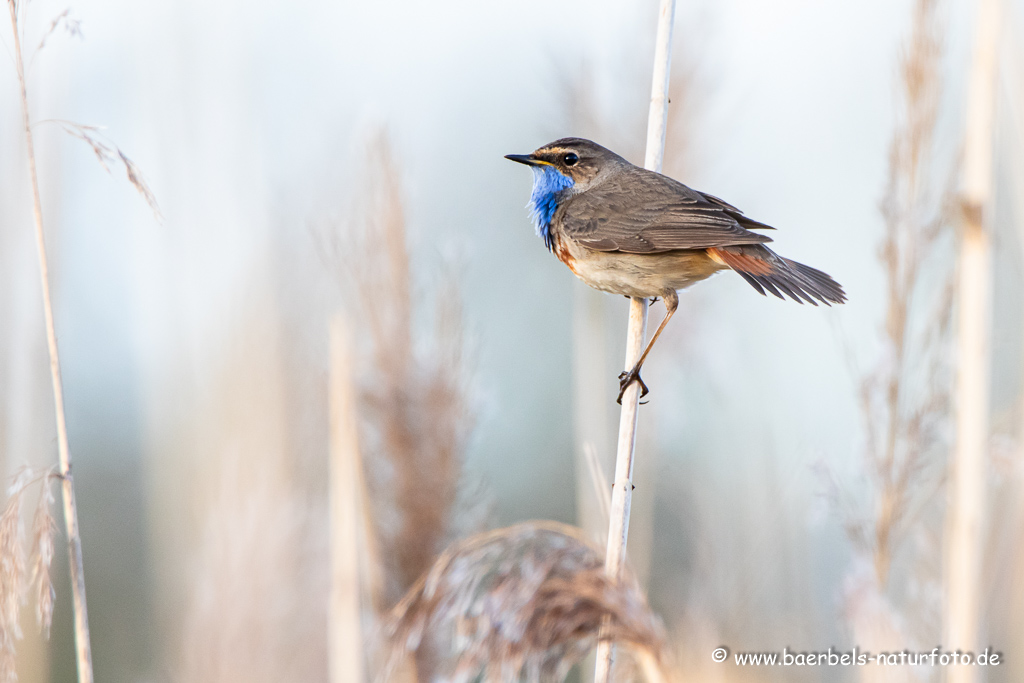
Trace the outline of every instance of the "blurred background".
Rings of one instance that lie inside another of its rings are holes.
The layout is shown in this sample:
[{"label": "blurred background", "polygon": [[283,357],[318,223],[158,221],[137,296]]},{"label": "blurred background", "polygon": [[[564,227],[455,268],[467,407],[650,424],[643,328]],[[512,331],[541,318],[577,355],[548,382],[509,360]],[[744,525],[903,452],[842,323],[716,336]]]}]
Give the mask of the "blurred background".
[{"label": "blurred background", "polygon": [[[140,167],[160,206],[160,221],[115,167],[104,173],[89,147],[54,124],[37,124],[35,132],[78,500],[96,675],[102,681],[327,680],[329,322],[338,315],[352,348],[370,510],[378,539],[382,608],[392,604],[447,543],[468,533],[526,520],[549,519],[580,525],[600,544],[603,524],[590,461],[611,479],[628,301],[588,290],[544,249],[527,216],[531,174],[502,158],[568,135],[588,137],[642,163],[657,6],[656,2],[374,3],[99,0],[71,9],[79,36],[60,24],[41,50],[34,49],[66,4],[35,0],[22,8],[32,118],[95,125]],[[641,409],[630,543],[630,561],[667,631],[681,680],[854,681],[869,675],[858,669],[745,669],[711,663],[710,650],[930,649],[940,642],[946,471],[954,441],[956,206],[976,8],[965,0],[720,0],[678,3],[665,172],[774,226],[778,252],[828,272],[846,288],[850,303],[827,310],[761,297],[737,276],[725,273],[682,294],[681,308],[644,369],[651,401]],[[991,401],[979,640],[1006,655],[982,680],[1012,681],[1024,678],[1024,510],[1022,494],[1022,157],[1024,102],[1019,0],[1005,0],[996,92],[992,233]],[[56,461],[53,410],[15,69],[10,59],[0,73],[0,465],[8,479],[24,464],[41,470]],[[60,535],[54,560],[55,612],[50,641],[40,638],[32,609],[24,608],[16,662],[22,682],[72,680],[74,660],[66,555]],[[891,680],[941,680],[940,669],[907,669]]]}]

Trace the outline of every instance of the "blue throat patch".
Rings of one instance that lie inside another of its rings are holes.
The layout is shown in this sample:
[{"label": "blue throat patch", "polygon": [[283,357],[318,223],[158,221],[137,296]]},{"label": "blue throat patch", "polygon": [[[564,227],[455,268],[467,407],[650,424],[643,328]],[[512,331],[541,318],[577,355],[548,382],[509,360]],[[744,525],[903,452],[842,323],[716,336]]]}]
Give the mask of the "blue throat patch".
[{"label": "blue throat patch", "polygon": [[537,235],[543,238],[546,247],[551,251],[553,247],[553,242],[550,231],[550,224],[559,202],[561,193],[574,185],[574,181],[550,165],[532,166],[534,177],[534,183],[529,205],[531,217],[534,223]]}]

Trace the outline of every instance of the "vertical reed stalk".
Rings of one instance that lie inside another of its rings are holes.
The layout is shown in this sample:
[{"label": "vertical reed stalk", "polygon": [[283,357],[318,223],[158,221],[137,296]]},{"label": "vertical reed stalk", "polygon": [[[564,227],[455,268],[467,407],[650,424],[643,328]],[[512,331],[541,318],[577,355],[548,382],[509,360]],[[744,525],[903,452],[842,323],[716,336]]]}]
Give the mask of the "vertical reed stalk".
[{"label": "vertical reed stalk", "polygon": [[49,280],[47,256],[31,123],[28,106],[25,70],[19,31],[17,5],[16,0],[8,0],[13,32],[14,52],[22,109],[35,227],[52,384],[53,388],[65,525],[69,553],[70,575],[73,595],[76,657],[79,683],[92,683],[93,677],[81,544],[74,491],[64,405],[64,399]]},{"label": "vertical reed stalk", "polygon": [[359,531],[362,508],[362,477],[352,373],[352,357],[348,344],[346,327],[338,316],[330,324],[330,464],[329,471],[331,576],[328,633],[329,683],[364,683],[364,640],[361,624],[360,598],[361,588],[359,567],[360,549]]},{"label": "vertical reed stalk", "polygon": [[[638,381],[627,387],[622,403],[605,568],[606,573],[615,580],[619,578],[625,556],[632,491],[632,480],[640,389]],[[663,160],[668,106],[668,92],[670,76],[672,37],[676,0],[660,0],[645,156],[646,169],[660,172]],[[627,371],[635,364],[643,350],[648,310],[647,299],[631,298],[630,307],[625,367]],[[609,641],[603,641],[598,645],[595,683],[609,683],[614,658],[614,649]]]},{"label": "vertical reed stalk", "polygon": [[[947,520],[945,583],[945,644],[947,648],[977,651],[980,601],[980,567],[984,541],[985,474],[987,461],[990,353],[991,265],[991,246],[986,224],[990,218],[993,166],[993,138],[995,93],[1000,17],[1000,0],[979,0],[973,60],[970,76],[964,156],[963,227],[961,235],[958,292],[958,367],[956,393],[956,441],[950,475],[950,503]],[[959,666],[948,670],[949,683],[967,683],[978,680],[978,667]]]}]

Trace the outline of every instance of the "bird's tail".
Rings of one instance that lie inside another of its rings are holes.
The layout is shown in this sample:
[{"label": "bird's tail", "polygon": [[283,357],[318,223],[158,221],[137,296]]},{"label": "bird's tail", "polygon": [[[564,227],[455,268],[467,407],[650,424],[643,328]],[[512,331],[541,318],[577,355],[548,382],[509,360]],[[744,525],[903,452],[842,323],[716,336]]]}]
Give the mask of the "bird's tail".
[{"label": "bird's tail", "polygon": [[767,291],[782,299],[787,295],[799,303],[807,302],[817,306],[818,301],[827,305],[844,303],[847,297],[841,286],[826,273],[791,260],[780,257],[768,248],[760,244],[708,248],[708,254],[713,260],[734,270],[754,288],[764,296]]}]

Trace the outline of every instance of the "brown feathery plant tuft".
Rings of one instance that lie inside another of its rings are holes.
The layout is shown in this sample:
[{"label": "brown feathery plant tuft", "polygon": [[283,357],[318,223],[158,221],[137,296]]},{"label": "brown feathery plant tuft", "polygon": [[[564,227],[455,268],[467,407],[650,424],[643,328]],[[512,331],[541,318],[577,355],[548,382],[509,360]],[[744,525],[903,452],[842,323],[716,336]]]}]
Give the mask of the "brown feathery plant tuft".
[{"label": "brown feathery plant tuft", "polygon": [[39,626],[45,637],[49,639],[55,596],[55,589],[53,585],[50,570],[54,553],[54,535],[57,530],[57,525],[51,513],[51,507],[55,502],[51,487],[51,480],[58,477],[54,467],[43,474],[40,494],[33,520],[31,553],[32,567],[30,586],[36,597],[36,615]]},{"label": "brown feathery plant tuft", "polygon": [[936,171],[937,116],[942,87],[941,68],[942,44],[936,15],[940,0],[915,0],[912,33],[900,64],[900,82],[903,101],[902,119],[890,144],[888,186],[881,207],[886,229],[880,251],[887,289],[886,317],[883,335],[886,355],[879,367],[862,381],[860,397],[866,425],[869,473],[877,499],[872,521],[857,536],[872,557],[878,586],[886,587],[896,545],[941,483],[942,452],[948,447],[948,435],[942,430],[949,412],[950,390],[948,361],[953,285],[948,239],[953,194]]},{"label": "brown feathery plant tuft", "polygon": [[22,493],[31,480],[32,472],[27,468],[22,468],[7,491],[8,499],[0,520],[0,683],[10,683],[18,680],[15,665],[15,641],[21,638],[19,619],[25,559],[22,525],[20,513]]},{"label": "brown feathery plant tuft", "polygon": [[[900,58],[899,78],[900,116],[890,145],[888,183],[881,207],[885,230],[879,253],[886,285],[886,315],[882,335],[884,358],[862,379],[859,399],[864,420],[868,485],[873,511],[845,520],[847,532],[860,554],[845,583],[844,611],[858,644],[865,649],[883,650],[895,647],[913,647],[916,641],[931,643],[939,616],[938,575],[942,515],[936,513],[950,438],[947,428],[951,397],[949,357],[953,287],[952,233],[954,164],[942,160],[937,128],[943,81],[940,71],[943,51],[938,11],[941,0],[914,0],[911,34]],[[889,588],[898,552],[902,557],[899,587]],[[885,673],[864,671],[865,680],[881,680]],[[902,546],[910,536],[915,542],[904,551]]]},{"label": "brown feathery plant tuft", "polygon": [[85,142],[92,150],[102,168],[108,173],[112,173],[110,165],[119,163],[123,165],[128,181],[142,197],[150,208],[158,222],[162,222],[163,218],[153,193],[146,182],[140,169],[119,147],[102,133],[102,128],[98,126],[87,125],[61,120],[46,120],[39,123],[56,123],[68,134]]},{"label": "brown feathery plant tuft", "polygon": [[41,630],[48,634],[53,608],[53,588],[50,579],[50,568],[54,551],[53,535],[57,529],[49,510],[54,500],[50,487],[50,479],[58,476],[54,467],[39,474],[28,467],[21,467],[7,491],[7,501],[0,519],[0,683],[15,683],[18,679],[15,664],[15,641],[22,637],[19,620],[21,606],[26,588],[26,557],[21,510],[21,499],[27,487],[35,481],[43,481],[33,524],[31,550],[28,556],[33,568],[31,582],[36,588],[36,608]]},{"label": "brown feathery plant tuft", "polygon": [[39,53],[53,34],[60,28],[63,27],[68,35],[72,37],[83,38],[81,27],[81,20],[73,16],[71,8],[66,8],[52,20],[48,28],[36,48],[33,57]]},{"label": "brown feathery plant tuft", "polygon": [[552,522],[533,521],[477,535],[458,542],[444,552],[393,611],[384,629],[391,643],[391,655],[382,680],[411,652],[416,651],[427,633],[447,644],[449,651],[444,670],[445,681],[468,682],[483,674],[485,680],[559,680],[596,645],[600,634],[614,642],[630,647],[642,662],[649,680],[664,680],[665,642],[662,626],[630,575],[615,583],[605,573],[603,552],[584,541],[581,529]]},{"label": "brown feathery plant tuft", "polygon": [[352,315],[367,334],[358,340],[356,377],[361,426],[360,440],[364,448],[372,512],[384,573],[384,603],[392,606],[428,567],[450,538],[465,446],[473,421],[467,398],[467,375],[462,328],[461,303],[457,287],[447,277],[437,292],[434,336],[417,334],[416,320],[422,316],[410,259],[400,176],[387,136],[379,131],[368,146],[365,184],[357,202],[359,213],[347,236],[330,234],[328,263],[339,270]]}]

